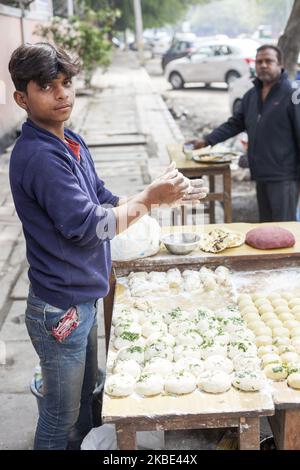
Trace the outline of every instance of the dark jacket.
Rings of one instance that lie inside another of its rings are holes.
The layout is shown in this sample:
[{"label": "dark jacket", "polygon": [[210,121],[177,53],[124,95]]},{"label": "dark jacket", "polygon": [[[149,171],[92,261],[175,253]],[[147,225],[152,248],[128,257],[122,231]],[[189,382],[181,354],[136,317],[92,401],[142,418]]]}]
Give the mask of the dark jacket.
[{"label": "dark jacket", "polygon": [[299,101],[299,91],[293,89],[286,73],[283,72],[278,82],[273,86],[264,102],[261,97],[262,83],[259,79],[255,79],[254,86],[244,96],[237,112],[228,121],[217,128],[204,138],[208,144],[214,145],[247,130],[249,140],[248,155],[252,179],[262,182],[271,182],[300,179],[300,104],[293,104],[292,95]]},{"label": "dark jacket", "polygon": [[22,223],[25,237],[29,266],[29,277],[34,292],[46,302],[60,308],[67,308],[73,305],[91,301],[104,296],[108,293],[111,264],[109,239],[115,235],[116,220],[112,208],[103,208],[104,204],[116,206],[119,199],[106,189],[103,182],[97,176],[92,158],[83,140],[69,129],[65,129],[65,136],[80,144],[80,162],[65,143],[53,134],[35,125],[32,121],[28,120],[23,126],[21,135],[13,150],[10,162],[10,183],[14,201],[18,215]]}]

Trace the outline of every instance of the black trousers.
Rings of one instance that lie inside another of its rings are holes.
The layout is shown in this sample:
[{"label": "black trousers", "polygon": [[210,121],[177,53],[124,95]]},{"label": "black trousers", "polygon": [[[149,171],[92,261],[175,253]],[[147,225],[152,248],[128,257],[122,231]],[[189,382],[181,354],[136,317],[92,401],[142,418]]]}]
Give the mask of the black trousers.
[{"label": "black trousers", "polygon": [[298,201],[300,184],[299,181],[282,181],[280,182],[257,182],[256,186],[257,192],[257,197],[259,212],[259,216],[260,222],[269,222],[292,221],[296,221],[296,213]]}]

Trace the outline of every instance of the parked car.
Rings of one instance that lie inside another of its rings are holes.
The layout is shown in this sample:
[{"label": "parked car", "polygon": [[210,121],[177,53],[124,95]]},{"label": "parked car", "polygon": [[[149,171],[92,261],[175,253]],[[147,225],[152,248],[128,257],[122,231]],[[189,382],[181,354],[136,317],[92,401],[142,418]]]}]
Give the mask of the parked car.
[{"label": "parked car", "polygon": [[207,86],[214,82],[225,82],[229,85],[234,80],[244,75],[249,75],[250,71],[254,70],[256,51],[259,46],[257,42],[247,39],[229,39],[226,41],[219,40],[206,42],[202,41],[197,51],[183,58],[171,62],[166,66],[165,75],[168,80],[174,89],[178,89],[183,88],[186,83],[191,83],[204,82]]},{"label": "parked car", "polygon": [[164,72],[168,63],[172,61],[186,56],[194,52],[198,49],[199,45],[199,40],[197,40],[196,36],[192,34],[192,37],[181,39],[175,37],[172,42],[170,48],[163,54],[161,64],[163,70]]}]

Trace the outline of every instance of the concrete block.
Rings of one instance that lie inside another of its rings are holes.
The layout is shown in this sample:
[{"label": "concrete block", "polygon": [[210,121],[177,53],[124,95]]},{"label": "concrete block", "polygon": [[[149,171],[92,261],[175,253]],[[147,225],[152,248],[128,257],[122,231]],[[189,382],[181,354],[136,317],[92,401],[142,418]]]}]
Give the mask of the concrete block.
[{"label": "concrete block", "polygon": [[29,339],[28,333],[25,324],[25,319],[26,301],[17,301],[13,302],[11,307],[0,332],[0,340],[5,341],[28,341]]},{"label": "concrete block", "polygon": [[0,435],[0,450],[31,450],[33,446],[36,425],[38,417],[38,411],[35,397],[29,392],[25,394],[21,394],[13,393],[9,394],[0,392],[0,414],[1,418]]}]

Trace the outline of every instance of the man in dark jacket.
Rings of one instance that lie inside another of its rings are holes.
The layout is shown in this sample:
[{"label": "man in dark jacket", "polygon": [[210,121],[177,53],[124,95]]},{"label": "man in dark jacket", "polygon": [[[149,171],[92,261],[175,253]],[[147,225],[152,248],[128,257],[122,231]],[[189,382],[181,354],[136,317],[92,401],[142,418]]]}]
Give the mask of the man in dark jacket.
[{"label": "man in dark jacket", "polygon": [[256,78],[253,87],[243,97],[241,105],[236,113],[202,140],[193,141],[196,149],[202,148],[208,145],[214,145],[238,134],[247,130],[249,140],[248,158],[252,179],[256,181],[260,222],[285,221],[291,221],[296,220],[296,209],[298,200],[300,171],[300,107],[293,98],[294,91],[286,73],[282,68],[282,53],[277,47],[270,45],[264,45],[257,50],[256,63]]}]

